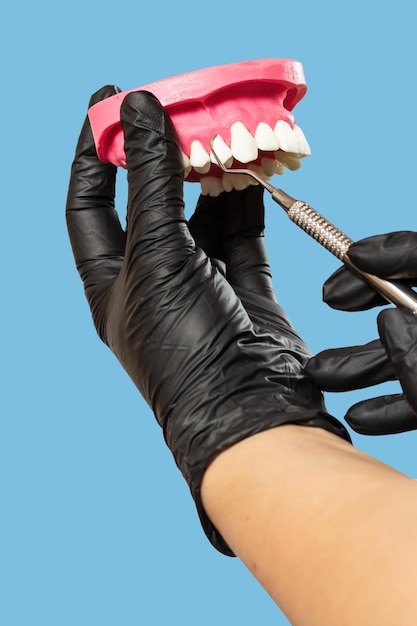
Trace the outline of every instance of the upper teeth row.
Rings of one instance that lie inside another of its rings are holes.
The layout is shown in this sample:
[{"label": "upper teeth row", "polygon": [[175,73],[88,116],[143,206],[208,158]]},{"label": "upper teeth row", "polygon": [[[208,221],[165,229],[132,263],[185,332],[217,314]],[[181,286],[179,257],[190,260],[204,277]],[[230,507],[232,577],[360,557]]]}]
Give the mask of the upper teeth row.
[{"label": "upper teeth row", "polygon": [[[258,150],[273,152],[280,150],[291,154],[294,158],[299,159],[312,153],[302,130],[296,124],[293,129],[285,120],[278,120],[274,128],[263,122],[259,123],[254,137],[243,123],[237,120],[231,127],[230,147],[219,134],[213,141],[213,147],[220,160],[226,167],[230,167],[234,159],[244,163],[249,163],[258,159]],[[206,174],[210,169],[212,163],[218,164],[212,152],[209,154],[200,141],[194,140],[191,145],[189,157],[183,153],[185,173],[186,177],[193,167],[199,174]]]}]

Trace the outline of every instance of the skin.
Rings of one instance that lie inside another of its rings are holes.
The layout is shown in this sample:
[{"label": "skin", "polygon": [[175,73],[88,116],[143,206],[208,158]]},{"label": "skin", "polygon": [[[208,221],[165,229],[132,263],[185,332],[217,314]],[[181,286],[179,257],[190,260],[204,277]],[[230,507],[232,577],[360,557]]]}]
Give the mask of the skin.
[{"label": "skin", "polygon": [[416,590],[417,586],[417,483],[401,473],[354,448],[343,440],[321,429],[288,425],[266,431],[240,442],[219,455],[206,471],[202,486],[203,503],[211,519],[235,552],[287,616],[293,626],[391,626],[395,624],[414,626],[417,622]]}]

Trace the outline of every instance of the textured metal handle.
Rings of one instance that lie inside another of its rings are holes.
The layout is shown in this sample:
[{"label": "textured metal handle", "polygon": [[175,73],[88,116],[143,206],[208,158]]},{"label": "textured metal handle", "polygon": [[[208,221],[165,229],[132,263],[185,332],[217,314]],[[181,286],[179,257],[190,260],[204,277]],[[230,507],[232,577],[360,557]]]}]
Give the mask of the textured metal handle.
[{"label": "textured metal handle", "polygon": [[304,202],[300,201],[296,201],[288,210],[288,215],[291,220],[339,259],[343,261],[349,247],[354,242],[352,240],[314,209]]},{"label": "textured metal handle", "polygon": [[417,294],[409,285],[393,280],[386,280],[362,271],[353,264],[347,253],[349,248],[353,241],[335,226],[314,209],[304,202],[296,200],[290,207],[285,209],[289,217],[292,221],[340,260],[390,302],[395,305],[407,308],[417,315]]}]

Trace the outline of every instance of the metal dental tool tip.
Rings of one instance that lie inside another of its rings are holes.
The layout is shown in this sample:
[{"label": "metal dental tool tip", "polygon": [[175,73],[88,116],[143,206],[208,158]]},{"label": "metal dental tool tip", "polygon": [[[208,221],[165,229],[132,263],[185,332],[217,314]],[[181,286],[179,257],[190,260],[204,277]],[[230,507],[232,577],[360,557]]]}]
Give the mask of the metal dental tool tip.
[{"label": "metal dental tool tip", "polygon": [[377,276],[362,271],[351,261],[348,255],[348,250],[353,241],[323,216],[305,202],[293,198],[282,190],[275,187],[266,181],[253,170],[244,168],[226,168],[217,155],[213,146],[214,141],[217,135],[212,138],[210,145],[211,151],[218,165],[227,174],[244,174],[253,178],[271,194],[272,199],[284,209],[291,221],[292,221],[329,251],[385,298],[390,303],[410,310],[417,316],[417,294],[410,286],[399,281],[382,279]]}]

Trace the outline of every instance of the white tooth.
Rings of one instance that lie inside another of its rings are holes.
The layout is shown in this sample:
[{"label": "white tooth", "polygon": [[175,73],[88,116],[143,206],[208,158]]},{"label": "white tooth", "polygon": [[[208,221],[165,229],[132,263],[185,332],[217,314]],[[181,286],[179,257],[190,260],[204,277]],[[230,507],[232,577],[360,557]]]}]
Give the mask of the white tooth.
[{"label": "white tooth", "polygon": [[265,157],[261,159],[261,164],[264,175],[268,178],[269,178],[275,174],[277,170],[277,162],[275,159],[271,159]]},{"label": "white tooth", "polygon": [[[214,139],[212,144],[216,154],[219,158],[222,164],[223,164],[228,168],[232,165],[233,161],[233,157],[232,152],[230,148],[223,139],[220,135],[216,135]],[[217,165],[217,161],[212,151],[210,155],[211,162]]]},{"label": "white tooth", "polygon": [[301,155],[306,156],[311,155],[311,150],[309,145],[301,128],[297,125],[295,125],[293,130],[296,136],[299,146],[299,152]]},{"label": "white tooth", "polygon": [[201,190],[202,188],[202,194],[210,196],[215,197],[219,196],[224,190],[221,178],[210,176],[203,176],[200,180]]},{"label": "white tooth", "polygon": [[[257,173],[258,176],[264,180],[267,180],[268,177],[266,176],[264,171],[261,166],[253,163],[249,163],[251,164],[248,164],[247,169],[251,170]],[[260,183],[254,178],[250,176],[247,177],[250,179],[250,185],[256,186]]]},{"label": "white tooth", "polygon": [[[246,168],[254,172],[260,177],[265,180],[267,178],[263,169],[260,165],[254,163],[250,163]],[[257,180],[253,178],[251,180],[251,184],[255,185],[259,184]]]},{"label": "white tooth", "polygon": [[275,126],[274,131],[279,141],[280,149],[286,152],[290,152],[297,153],[299,149],[297,140],[296,136],[294,132],[288,123],[282,120],[278,120]]},{"label": "white tooth", "polygon": [[222,178],[222,183],[224,188],[226,192],[229,192],[233,190],[233,178],[238,175],[233,174],[229,174],[225,173]]},{"label": "white tooth", "polygon": [[260,150],[269,151],[273,151],[278,150],[280,146],[278,139],[275,134],[273,130],[269,125],[264,122],[260,122],[257,127],[255,134],[255,140],[257,145]]},{"label": "white tooth", "polygon": [[186,178],[190,172],[191,170],[191,166],[190,161],[187,155],[183,152],[182,151],[182,156],[184,171],[184,178]]},{"label": "white tooth", "polygon": [[300,168],[301,164],[299,158],[295,156],[286,154],[285,152],[281,152],[274,153],[277,159],[280,164],[288,168],[289,170],[294,171]]},{"label": "white tooth", "polygon": [[242,190],[250,186],[252,183],[257,184],[257,182],[253,180],[251,176],[243,174],[224,174],[222,180],[225,191],[229,192],[233,190]]},{"label": "white tooth", "polygon": [[254,138],[242,122],[238,121],[231,126],[231,148],[233,156],[242,163],[248,163],[257,159],[258,153],[258,149]]},{"label": "white tooth", "polygon": [[206,173],[209,171],[211,164],[209,155],[199,140],[194,140],[191,145],[190,152],[190,164],[197,172],[202,173]]},{"label": "white tooth", "polygon": [[209,172],[211,165],[210,163],[209,163],[202,167],[194,167],[195,171],[199,173],[200,174],[206,174]]},{"label": "white tooth", "polygon": [[235,185],[235,189],[240,190],[242,190],[250,186],[255,186],[259,183],[250,176],[245,175],[241,175],[240,177],[239,175],[239,182],[238,180],[236,187]]}]

